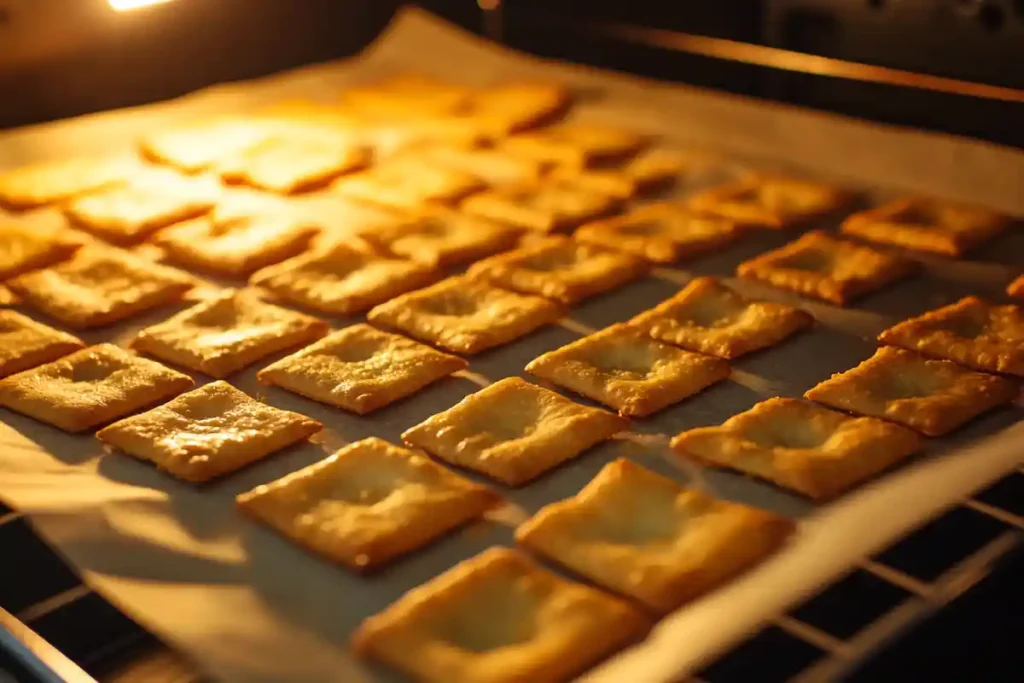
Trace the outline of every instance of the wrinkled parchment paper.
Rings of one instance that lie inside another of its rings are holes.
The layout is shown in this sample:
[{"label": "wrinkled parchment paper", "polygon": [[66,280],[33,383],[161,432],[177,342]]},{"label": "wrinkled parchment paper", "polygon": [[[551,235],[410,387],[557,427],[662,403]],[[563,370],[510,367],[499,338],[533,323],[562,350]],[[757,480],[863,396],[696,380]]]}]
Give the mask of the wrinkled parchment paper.
[{"label": "wrinkled parchment paper", "polygon": [[[819,318],[819,328],[736,364],[733,378],[638,425],[639,435],[606,443],[524,489],[508,493],[512,504],[491,520],[454,534],[371,578],[359,577],[315,559],[237,515],[233,495],[320,459],[344,443],[374,434],[398,443],[400,431],[457,402],[488,380],[521,373],[526,362],[591,330],[624,319],[672,294],[688,273],[669,270],[574,308],[572,320],[471,360],[473,374],[451,378],[372,416],[361,418],[261,386],[250,369],[231,380],[244,391],[323,421],[328,429],[313,443],[292,448],[226,480],[201,488],[184,485],[124,456],[105,456],[92,435],[71,437],[12,413],[0,412],[0,497],[28,515],[41,535],[81,572],[86,582],[219,680],[243,683],[399,680],[393,673],[352,659],[344,644],[357,623],[421,582],[493,544],[512,544],[512,526],[546,503],[574,494],[610,459],[624,455],[724,496],[802,518],[799,534],[784,552],[740,580],[667,618],[641,643],[588,674],[598,681],[669,681],[677,678],[918,522],[1021,463],[1019,409],[995,411],[948,439],[933,441],[923,457],[822,509],[776,489],[729,473],[689,471],[666,459],[664,437],[693,426],[715,424],[771,395],[795,396],[832,373],[851,367],[871,354],[874,334],[896,320],[973,292],[996,297],[1016,267],[1001,257],[1024,252],[1019,233],[991,247],[992,262],[930,268],[926,275],[886,289],[851,311],[800,301]],[[0,168],[78,153],[109,153],[143,133],[208,114],[229,113],[294,98],[332,100],[345,85],[410,70],[473,84],[517,78],[554,79],[606,97],[583,106],[581,116],[658,133],[672,146],[701,149],[756,165],[797,169],[856,186],[922,192],[980,203],[1024,216],[1024,154],[976,142],[862,123],[837,117],[532,59],[486,44],[416,10],[405,10],[372,48],[355,60],[315,66],[253,82],[219,87],[173,102],[0,134]],[[767,234],[688,266],[689,272],[729,275],[740,260],[786,239]],[[170,315],[165,309],[113,329],[85,335],[87,341],[125,340],[134,330]],[[347,207],[313,200],[308,204],[320,219],[344,225],[361,220]],[[792,302],[786,294],[744,284],[748,292]],[[725,163],[696,185],[737,169]],[[25,218],[52,223],[52,214]]]}]

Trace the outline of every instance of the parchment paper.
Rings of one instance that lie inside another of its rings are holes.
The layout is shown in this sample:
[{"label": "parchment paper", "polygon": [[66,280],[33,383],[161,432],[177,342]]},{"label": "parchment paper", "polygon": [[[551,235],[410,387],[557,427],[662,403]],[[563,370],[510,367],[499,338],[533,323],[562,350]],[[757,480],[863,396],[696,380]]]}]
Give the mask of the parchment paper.
[{"label": "parchment paper", "polygon": [[[896,320],[975,291],[997,299],[1024,251],[1018,231],[983,253],[992,260],[950,267],[926,261],[926,275],[889,288],[850,311],[799,301],[819,319],[818,329],[738,363],[731,379],[638,425],[640,434],[599,447],[522,490],[508,492],[512,505],[495,520],[477,524],[399,562],[376,577],[358,577],[313,558],[239,517],[232,504],[234,495],[315,461],[347,442],[374,434],[397,443],[402,430],[450,406],[489,380],[520,373],[529,360],[586,332],[626,318],[672,294],[693,273],[731,274],[737,262],[788,237],[768,234],[691,265],[688,271],[659,270],[654,276],[574,308],[571,320],[471,360],[473,372],[443,382],[364,419],[258,385],[251,369],[232,381],[245,391],[323,421],[328,428],[316,442],[291,449],[224,481],[201,489],[181,484],[125,456],[104,456],[93,436],[71,437],[9,412],[0,413],[0,497],[28,515],[39,532],[81,572],[86,582],[219,680],[245,682],[398,680],[392,673],[353,660],[344,644],[359,621],[435,574],[493,544],[512,545],[512,525],[548,502],[574,494],[610,459],[624,455],[720,495],[802,518],[798,537],[785,551],[744,578],[665,619],[644,643],[609,661],[588,676],[601,681],[674,680],[784,608],[922,520],[1020,463],[1018,409],[997,410],[947,439],[933,441],[924,456],[836,503],[820,509],[775,488],[727,473],[682,470],[665,457],[665,437],[692,426],[716,424],[770,395],[797,396],[817,382],[870,356],[873,335]],[[134,136],[201,115],[242,111],[288,98],[333,99],[345,84],[412,70],[475,85],[521,77],[559,80],[606,97],[584,106],[581,115],[660,134],[669,146],[706,149],[741,162],[712,164],[708,174],[690,179],[684,191],[720,178],[747,164],[793,168],[861,187],[916,191],[981,203],[1024,216],[1024,154],[992,145],[892,128],[528,58],[483,43],[416,10],[405,10],[370,51],[357,59],[205,91],[180,101],[5,133],[0,138],[0,167],[75,154],[128,149]],[[368,217],[347,204],[314,198],[303,204],[319,218],[346,228]],[[87,340],[125,339],[134,330],[169,316],[164,309],[115,329],[86,335]],[[743,283],[749,292],[793,303],[787,295]],[[55,216],[41,212],[18,219],[54,225]]]}]

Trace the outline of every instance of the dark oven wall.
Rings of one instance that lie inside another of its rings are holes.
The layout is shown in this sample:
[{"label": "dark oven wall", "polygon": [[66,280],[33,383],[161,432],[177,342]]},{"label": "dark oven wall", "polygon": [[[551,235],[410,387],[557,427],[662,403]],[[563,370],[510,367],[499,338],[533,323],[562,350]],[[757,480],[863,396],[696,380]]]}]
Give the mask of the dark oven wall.
[{"label": "dark oven wall", "polygon": [[0,128],[166,99],[217,83],[249,78],[300,65],[353,54],[369,43],[384,27],[399,3],[381,0],[182,0],[122,13],[114,12],[106,0],[0,0]]}]

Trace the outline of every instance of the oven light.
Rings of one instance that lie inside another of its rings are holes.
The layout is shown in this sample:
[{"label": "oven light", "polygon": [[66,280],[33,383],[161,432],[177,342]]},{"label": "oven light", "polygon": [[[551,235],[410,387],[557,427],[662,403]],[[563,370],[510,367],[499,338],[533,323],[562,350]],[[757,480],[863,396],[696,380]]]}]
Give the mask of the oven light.
[{"label": "oven light", "polygon": [[107,0],[112,8],[117,11],[127,11],[144,7],[170,2],[172,0]]}]

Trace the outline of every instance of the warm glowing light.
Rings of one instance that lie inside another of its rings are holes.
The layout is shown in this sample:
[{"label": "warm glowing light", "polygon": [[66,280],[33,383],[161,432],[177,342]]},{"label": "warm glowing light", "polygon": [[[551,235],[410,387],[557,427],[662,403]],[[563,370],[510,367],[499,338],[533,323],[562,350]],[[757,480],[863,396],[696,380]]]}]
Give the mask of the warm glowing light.
[{"label": "warm glowing light", "polygon": [[172,0],[107,0],[112,8],[117,11],[126,11],[149,6],[170,2]]}]

